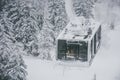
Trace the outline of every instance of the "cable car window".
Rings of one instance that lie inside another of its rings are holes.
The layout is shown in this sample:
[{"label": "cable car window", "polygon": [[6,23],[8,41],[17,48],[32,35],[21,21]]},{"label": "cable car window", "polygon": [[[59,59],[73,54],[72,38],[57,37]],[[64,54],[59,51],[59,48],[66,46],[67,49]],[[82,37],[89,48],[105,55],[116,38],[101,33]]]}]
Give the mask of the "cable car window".
[{"label": "cable car window", "polygon": [[72,60],[76,60],[87,61],[87,43],[83,41],[79,41],[79,43],[75,44],[74,42],[72,43],[66,43],[66,40],[58,40],[58,59]]}]

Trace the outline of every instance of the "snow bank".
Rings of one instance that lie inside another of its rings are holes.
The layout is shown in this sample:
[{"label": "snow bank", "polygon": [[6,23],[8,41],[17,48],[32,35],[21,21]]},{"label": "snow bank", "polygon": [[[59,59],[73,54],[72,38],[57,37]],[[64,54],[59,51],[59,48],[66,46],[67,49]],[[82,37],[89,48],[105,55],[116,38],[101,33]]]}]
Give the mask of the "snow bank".
[{"label": "snow bank", "polygon": [[25,57],[25,62],[27,63],[28,67],[27,72],[28,70],[28,80],[81,80],[79,79],[86,80],[93,80],[94,74],[94,73],[90,71],[90,69],[86,67],[86,68],[81,67],[77,66],[70,66],[60,65],[55,62],[49,61],[45,61],[45,60],[43,61],[39,59],[31,58],[29,58]]}]

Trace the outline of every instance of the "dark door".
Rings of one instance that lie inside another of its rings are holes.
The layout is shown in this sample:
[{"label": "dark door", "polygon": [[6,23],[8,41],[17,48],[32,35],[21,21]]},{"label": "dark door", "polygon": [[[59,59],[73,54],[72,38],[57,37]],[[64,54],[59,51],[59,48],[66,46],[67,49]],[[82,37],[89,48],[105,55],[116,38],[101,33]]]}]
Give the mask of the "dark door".
[{"label": "dark door", "polygon": [[66,58],[66,54],[67,48],[66,40],[58,40],[58,46],[57,44],[58,52],[57,50],[58,54],[57,52],[58,56],[57,54],[58,59],[65,59]]}]

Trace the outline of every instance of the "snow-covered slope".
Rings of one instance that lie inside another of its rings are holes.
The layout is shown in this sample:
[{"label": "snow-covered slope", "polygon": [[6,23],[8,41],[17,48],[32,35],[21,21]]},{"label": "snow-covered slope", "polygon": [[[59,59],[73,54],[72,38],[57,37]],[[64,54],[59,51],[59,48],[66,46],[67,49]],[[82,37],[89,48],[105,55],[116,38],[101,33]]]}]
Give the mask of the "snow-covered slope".
[{"label": "snow-covered slope", "polygon": [[119,28],[120,26],[118,26],[115,31],[112,31],[107,34],[108,37],[110,37],[106,40],[108,40],[106,43],[107,46],[101,46],[101,48],[97,55],[96,56],[91,67],[92,67],[92,69],[96,72],[97,76],[97,80],[120,80],[120,38],[119,36],[120,32],[120,28]]},{"label": "snow-covered slope", "polygon": [[94,76],[94,73],[90,72],[88,68],[79,67],[75,66],[77,67],[73,66],[75,67],[69,66],[61,65],[57,63],[50,61],[40,61],[42,60],[31,58],[33,59],[29,58],[26,58],[25,61],[28,66],[28,70],[27,68],[28,74],[28,80],[77,80],[81,79],[86,80],[92,80]]}]

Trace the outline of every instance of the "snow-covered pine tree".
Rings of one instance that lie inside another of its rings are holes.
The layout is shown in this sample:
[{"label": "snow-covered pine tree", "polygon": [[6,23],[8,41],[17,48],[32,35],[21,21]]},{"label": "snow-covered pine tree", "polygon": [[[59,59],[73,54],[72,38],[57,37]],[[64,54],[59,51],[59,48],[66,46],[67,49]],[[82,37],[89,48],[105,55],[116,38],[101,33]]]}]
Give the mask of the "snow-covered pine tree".
[{"label": "snow-covered pine tree", "polygon": [[49,29],[53,32],[53,36],[51,33],[51,37],[53,37],[53,43],[55,43],[55,40],[59,33],[66,25],[68,20],[67,19],[67,15],[65,9],[65,4],[64,0],[48,0],[48,4],[46,5],[48,5],[47,10],[48,8],[48,13],[47,11],[48,15],[47,13],[48,16],[46,21],[48,26],[48,30]]},{"label": "snow-covered pine tree", "polygon": [[[15,25],[19,27],[19,26],[23,27],[21,29],[22,30],[17,32],[19,32],[18,35],[24,36],[20,38],[23,38],[23,40],[21,40],[24,45],[24,50],[27,50],[28,55],[29,54],[33,54],[31,55],[37,56],[39,55],[38,50],[38,40],[36,36],[37,36],[37,35],[42,29],[44,21],[43,22],[44,16],[43,17],[44,13],[44,6],[43,8],[44,4],[44,0],[34,0],[36,1],[32,0],[34,1],[26,1],[21,3],[21,7],[20,10],[23,16],[21,19],[22,21],[19,23],[21,24]],[[20,29],[16,29],[18,30],[20,30]]]},{"label": "snow-covered pine tree", "polygon": [[36,44],[37,42],[36,33],[37,33],[42,29],[44,21],[43,23],[43,8],[44,0],[34,0],[36,1],[32,0],[34,1],[24,0],[11,0],[8,5],[6,5],[4,10],[5,10],[6,17],[7,17],[9,21],[13,23],[13,28],[12,26],[14,35],[16,41],[22,43],[24,46],[24,50],[27,51],[28,54],[36,55],[37,54],[38,56],[38,48],[34,47],[38,45]]},{"label": "snow-covered pine tree", "polygon": [[[51,6],[51,1],[39,0],[30,0],[32,1],[26,0],[10,0],[9,4],[5,5],[4,10],[3,9],[6,19],[7,19],[6,26],[8,22],[9,23],[12,23],[12,27],[11,25],[12,30],[11,33],[14,38],[13,42],[19,42],[23,44],[24,46],[24,50],[28,52],[27,53],[35,55],[39,55],[40,51],[37,51],[42,47],[38,47],[41,46],[42,42],[40,42],[40,39],[44,41],[43,42],[47,41],[47,43],[48,45],[50,40],[50,46],[52,42],[52,44],[55,44],[55,40],[60,31],[66,26],[67,22],[67,15],[65,11],[65,4],[63,0],[53,0],[55,1],[55,5]],[[47,9],[45,3],[47,3],[48,1],[48,4],[47,5],[49,6]],[[39,33],[41,33],[41,29],[44,36]],[[44,37],[38,38],[38,37],[40,35]],[[47,14],[44,14],[44,12],[47,12]],[[55,12],[53,11],[54,9],[55,11]],[[49,16],[49,17],[47,16],[48,14]],[[48,33],[45,32],[48,31]],[[47,50],[43,51],[46,52],[46,51]],[[47,37],[49,38],[44,38]],[[54,23],[55,21],[55,25]],[[46,26],[47,24],[47,28]],[[47,10],[44,10],[45,9]],[[53,20],[54,19],[56,20]]]},{"label": "snow-covered pine tree", "polygon": [[44,21],[44,26],[39,34],[41,35],[38,36],[39,44],[39,48],[40,58],[47,59],[51,58],[50,57],[50,54],[49,53],[52,48],[53,50],[53,46],[54,47],[56,43],[56,39],[58,35],[66,25],[68,20],[67,17],[67,15],[65,9],[65,4],[64,0],[47,0],[46,4],[44,5],[47,6],[44,11],[44,18],[45,16]]},{"label": "snow-covered pine tree", "polygon": [[9,0],[0,0],[0,12],[7,3],[8,5]]},{"label": "snow-covered pine tree", "polygon": [[6,25],[6,19],[1,13],[0,19],[0,23],[1,21],[0,26],[0,80],[26,80],[26,76],[27,72],[25,70],[26,66],[23,60],[20,52],[18,46],[15,45],[13,40],[11,36],[11,27],[12,25],[10,23]]},{"label": "snow-covered pine tree", "polygon": [[93,19],[94,16],[93,11],[94,5],[96,0],[73,0],[73,7],[75,12],[77,16],[84,16],[86,18],[91,18],[92,17]]}]

